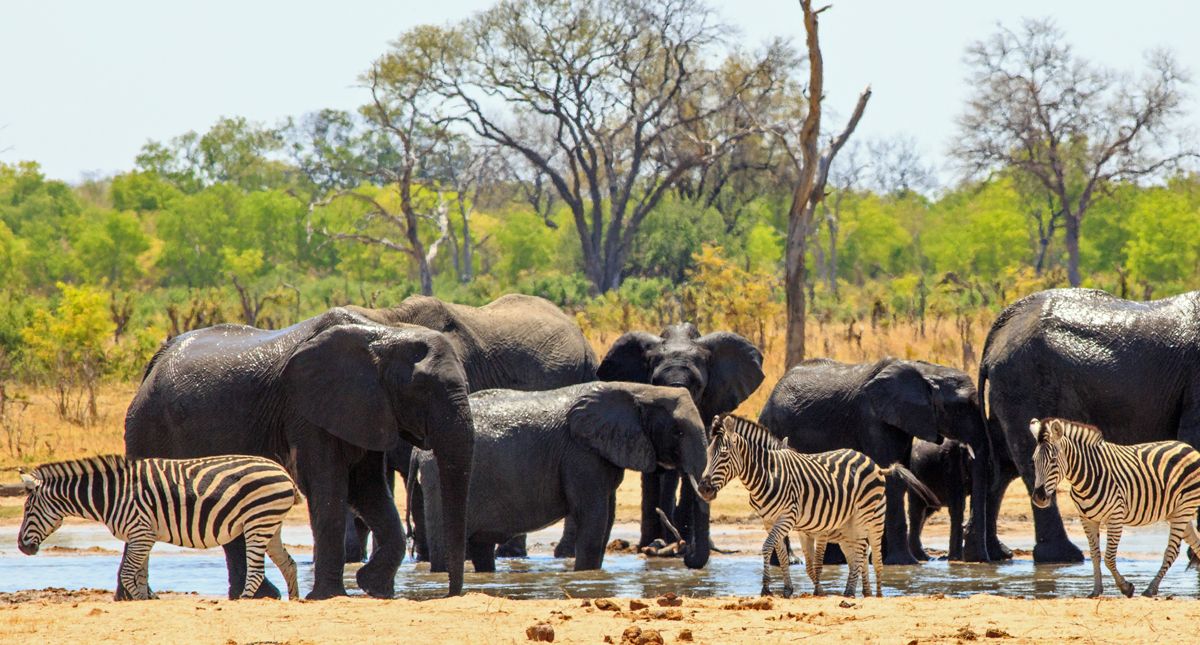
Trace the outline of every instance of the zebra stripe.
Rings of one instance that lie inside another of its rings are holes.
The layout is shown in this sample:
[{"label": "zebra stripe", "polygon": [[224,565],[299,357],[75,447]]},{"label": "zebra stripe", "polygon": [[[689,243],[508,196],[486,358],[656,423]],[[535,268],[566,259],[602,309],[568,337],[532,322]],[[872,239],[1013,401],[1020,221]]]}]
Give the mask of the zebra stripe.
[{"label": "zebra stripe", "polygon": [[1094,581],[1091,598],[1102,594],[1099,542],[1100,528],[1105,528],[1107,540],[1104,561],[1123,594],[1131,597],[1134,587],[1116,569],[1116,554],[1124,526],[1139,526],[1165,521],[1171,526],[1162,566],[1142,595],[1154,596],[1165,573],[1177,558],[1181,540],[1186,540],[1193,550],[1200,552],[1200,537],[1194,524],[1200,504],[1200,452],[1183,442],[1167,441],[1129,445],[1112,444],[1105,441],[1098,427],[1058,418],[1036,419],[1030,421],[1030,429],[1037,441],[1033,456],[1035,473],[1032,502],[1040,508],[1049,507],[1061,478],[1070,483],[1070,496],[1078,508],[1090,547]]},{"label": "zebra stripe", "polygon": [[284,517],[299,498],[293,481],[282,466],[264,458],[234,455],[182,460],[154,459],[130,460],[117,454],[42,465],[23,478],[29,493],[18,538],[19,549],[32,556],[43,541],[59,527],[67,515],[103,522],[113,535],[127,543],[119,570],[117,599],[154,597],[147,584],[148,556],[154,544],[159,541],[185,547],[208,548],[224,545],[243,535],[246,541],[247,575],[242,597],[252,597],[264,579],[264,553],[270,557],[286,578],[290,598],[298,598],[295,563],[283,547],[280,532]]},{"label": "zebra stripe", "polygon": [[782,569],[785,598],[793,591],[783,540],[793,530],[801,534],[807,571],[817,593],[821,593],[820,574],[826,544],[831,541],[843,544],[850,566],[845,594],[851,597],[860,574],[864,596],[870,595],[867,555],[869,548],[876,577],[876,594],[881,594],[882,545],[885,505],[884,501],[885,477],[892,469],[882,469],[862,453],[847,449],[815,454],[802,454],[789,449],[762,426],[748,419],[730,415],[716,419],[708,452],[708,463],[701,486],[701,493],[710,499],[733,477],[739,478],[750,493],[751,505],[764,521],[769,533],[763,547],[763,595],[770,595],[770,555],[775,552]]}]

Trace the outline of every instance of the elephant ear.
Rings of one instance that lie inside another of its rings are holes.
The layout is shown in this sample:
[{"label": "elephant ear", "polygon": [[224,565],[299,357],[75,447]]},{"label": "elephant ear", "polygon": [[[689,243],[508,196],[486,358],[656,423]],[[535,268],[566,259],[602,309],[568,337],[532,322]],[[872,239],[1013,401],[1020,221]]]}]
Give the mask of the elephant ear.
[{"label": "elephant ear", "polygon": [[657,458],[652,443],[643,428],[639,402],[631,392],[617,387],[597,385],[581,396],[571,408],[567,416],[570,432],[573,437],[597,452],[611,462],[622,468],[644,472],[651,472],[657,468]]},{"label": "elephant ear", "polygon": [[348,443],[371,451],[387,451],[397,444],[398,438],[396,418],[380,375],[380,370],[369,348],[374,336],[367,327],[360,325],[340,325],[324,331],[298,346],[287,363],[283,375],[286,391],[292,406],[303,418]]},{"label": "elephant ear", "polygon": [[915,437],[937,444],[943,442],[938,430],[933,387],[916,368],[903,362],[893,361],[878,371],[865,387],[869,401],[877,417],[887,424]]},{"label": "elephant ear", "polygon": [[626,333],[619,337],[608,351],[597,370],[597,379],[604,381],[621,381],[641,383],[650,383],[652,371],[648,352],[662,344],[663,338],[644,332],[636,331]]},{"label": "elephant ear", "polygon": [[746,338],[730,332],[715,332],[699,338],[696,342],[710,352],[708,367],[708,381],[699,403],[703,415],[730,413],[756,390],[764,378],[762,364],[763,358],[761,352]]}]

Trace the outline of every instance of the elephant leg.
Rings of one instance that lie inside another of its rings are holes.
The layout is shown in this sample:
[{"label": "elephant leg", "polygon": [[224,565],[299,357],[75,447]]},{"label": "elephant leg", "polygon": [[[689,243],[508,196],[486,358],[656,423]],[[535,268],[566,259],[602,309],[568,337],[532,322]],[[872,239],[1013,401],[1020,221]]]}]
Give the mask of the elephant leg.
[{"label": "elephant leg", "polygon": [[467,556],[472,562],[476,573],[494,573],[496,568],[495,564],[497,548],[495,543],[487,541],[478,541],[470,540],[467,546]]},{"label": "elephant leg", "polygon": [[908,544],[910,552],[919,560],[926,561],[930,559],[923,549],[921,535],[926,519],[933,511],[921,500],[914,493],[908,493],[908,515],[909,519],[908,534]]},{"label": "elephant leg", "polygon": [[394,596],[394,578],[404,554],[404,531],[384,473],[383,452],[368,452],[363,459],[350,470],[349,503],[364,520],[373,533],[378,547],[374,549],[368,561],[356,572],[356,579],[360,588],[373,597],[390,598]]},{"label": "elephant leg", "polygon": [[[349,468],[347,464],[346,447],[333,437],[315,428],[308,428],[309,432],[295,438],[292,449],[299,485],[308,502],[309,517],[314,547],[313,588],[305,598],[315,600],[347,595],[342,577],[345,554],[344,544],[348,495]],[[244,542],[240,538],[229,544],[239,543],[240,559],[244,568]],[[227,544],[226,551],[228,558],[230,550]]]},{"label": "elephant leg", "polygon": [[412,535],[414,556],[416,561],[430,561],[428,529],[425,514],[424,487],[415,481],[410,481],[408,477],[405,477],[406,492],[409,491],[408,502],[411,506],[410,514],[412,519]]},{"label": "elephant leg", "polygon": [[[908,534],[906,521],[904,515],[904,499],[906,491],[906,485],[896,477],[887,479],[885,491],[886,503],[885,526],[885,564],[892,565],[902,565],[917,564],[917,560],[909,550],[907,539]],[[851,544],[848,548],[854,548]]]},{"label": "elephant leg", "polygon": [[578,527],[576,526],[574,516],[568,515],[564,520],[564,529],[560,539],[554,550],[554,558],[571,558],[575,557],[575,545],[577,538]]},{"label": "elephant leg", "polygon": [[[988,497],[986,507],[986,533],[989,555],[996,560],[1012,559],[1013,555],[1012,550],[999,541],[997,532],[998,520],[1003,497],[1009,484],[1020,475],[1011,460],[1004,459],[998,469],[998,478],[987,492]],[[964,558],[968,555],[964,552]]]},{"label": "elephant leg", "polygon": [[[1035,545],[1033,554],[1035,563],[1068,563],[1083,562],[1083,553],[1069,540],[1055,498],[1048,507],[1043,509],[1031,506],[1035,525]],[[1023,405],[1012,413],[1007,412],[1002,416],[1005,436],[1011,457],[1028,491],[1032,495],[1034,480],[1034,470],[1032,456],[1035,441],[1028,431],[1029,420],[1039,415],[1035,409]]]},{"label": "elephant leg", "polygon": [[847,564],[847,559],[839,543],[828,543],[823,560],[823,563],[827,565],[834,565]]},{"label": "elephant leg", "polygon": [[575,549],[575,571],[601,569],[605,555],[606,539],[610,529],[609,522],[609,505],[607,496],[601,499],[588,499],[574,511],[578,528]]},{"label": "elephant leg", "polygon": [[[246,552],[244,536],[239,536],[222,547],[225,553],[228,576],[228,597],[232,600],[239,599],[245,586],[246,574]],[[255,593],[254,598],[268,598],[279,599],[281,595],[280,591],[270,580],[264,579]],[[311,501],[310,503],[310,519],[311,517]]]},{"label": "elephant leg", "polygon": [[639,548],[650,545],[654,540],[659,538],[661,530],[659,518],[655,510],[660,506],[659,498],[660,496],[659,473],[655,472],[641,474],[642,490]]},{"label": "elephant leg", "polygon": [[[963,524],[965,507],[965,500],[961,494],[955,493],[947,503],[948,512],[950,517],[950,539],[947,558],[950,560],[959,561],[963,560],[964,540],[964,528]],[[996,558],[1000,554],[993,554],[989,547],[989,554]]]},{"label": "elephant leg", "polygon": [[365,523],[348,507],[346,513],[346,531],[344,545],[346,563],[355,563],[365,561],[367,554],[367,546],[369,535],[369,530]]},{"label": "elephant leg", "polygon": [[[497,546],[494,550],[494,557],[503,558],[523,558],[528,557],[527,548],[527,539],[525,534],[515,536],[504,543]],[[556,548],[556,557],[571,557],[569,556],[558,556],[558,549]],[[564,528],[564,539],[569,528]],[[560,547],[562,543],[560,540]]]}]

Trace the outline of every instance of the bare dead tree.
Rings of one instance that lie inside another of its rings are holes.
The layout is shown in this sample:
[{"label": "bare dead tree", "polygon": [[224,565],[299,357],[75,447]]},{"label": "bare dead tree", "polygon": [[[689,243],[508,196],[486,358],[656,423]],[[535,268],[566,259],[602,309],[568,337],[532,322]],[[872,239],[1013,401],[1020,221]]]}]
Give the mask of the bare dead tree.
[{"label": "bare dead tree", "polygon": [[[310,204],[309,231],[311,235],[314,210],[342,199],[353,200],[361,206],[360,213],[350,230],[329,230],[327,226],[322,233],[331,239],[350,241],[377,246],[409,256],[417,265],[421,291],[425,296],[433,293],[433,262],[450,231],[445,187],[437,184],[423,185],[419,182],[421,162],[452,142],[447,120],[438,114],[438,100],[429,70],[433,63],[432,58],[420,56],[421,52],[431,55],[429,45],[412,47],[406,40],[419,39],[426,34],[418,30],[401,37],[394,50],[377,60],[363,76],[372,100],[360,110],[373,129],[375,142],[383,142],[394,152],[375,159],[382,162],[368,173],[395,189],[399,202],[398,209],[358,188],[341,188]],[[431,226],[434,231],[433,240],[427,243],[422,237],[422,230]]]},{"label": "bare dead tree", "polygon": [[968,82],[975,90],[959,120],[961,142],[953,152],[971,175],[986,175],[1002,169],[1014,169],[1033,177],[1055,202],[1049,213],[1061,215],[1068,261],[1067,272],[1071,286],[1080,285],[1079,242],[1082,221],[1105,185],[1148,177],[1169,169],[1196,153],[1182,146],[1173,127],[1182,110],[1182,85],[1188,82],[1188,75],[1167,52],[1155,52],[1148,57],[1148,69],[1139,80],[1116,74],[1074,54],[1063,33],[1051,20],[1025,20],[1017,30],[1002,27],[988,39],[971,44],[966,53],[971,72]]},{"label": "bare dead tree", "polygon": [[114,324],[113,342],[118,343],[132,317],[134,301],[134,293],[128,292],[119,295],[116,291],[110,293],[109,309],[111,318]]},{"label": "bare dead tree", "polygon": [[867,144],[869,156],[871,187],[882,194],[897,195],[906,195],[913,192],[920,193],[928,193],[937,187],[936,171],[932,164],[925,163],[918,149],[914,137],[903,135],[896,136],[876,138]]},{"label": "bare dead tree", "polygon": [[[842,207],[846,197],[860,186],[868,169],[868,165],[861,154],[861,147],[857,142],[853,142],[831,163],[830,180],[832,187],[832,198],[827,197],[821,202],[823,220],[826,226],[829,239],[825,259],[824,272],[828,290],[836,302],[839,297],[837,277],[837,253],[839,239]],[[813,226],[814,232],[820,225]]]},{"label": "bare dead tree", "polygon": [[[682,176],[726,152],[730,145],[753,131],[713,133],[713,138],[691,140],[687,146],[675,144],[671,156],[653,154],[667,139],[685,133],[688,126],[735,104],[737,93],[712,100],[685,102],[681,97],[703,96],[698,87],[709,79],[704,66],[706,52],[717,42],[722,31],[700,0],[515,0],[497,5],[455,28],[439,32],[437,43],[442,56],[442,93],[458,107],[457,119],[480,137],[515,152],[547,179],[571,214],[580,241],[585,273],[596,289],[605,292],[620,285],[623,268],[641,223]],[[508,110],[554,134],[548,146],[523,134]],[[752,68],[744,77],[747,84],[757,71]],[[690,104],[693,112],[679,109]]]},{"label": "bare dead tree", "polygon": [[797,178],[789,211],[785,252],[786,328],[786,366],[791,367],[804,359],[805,351],[806,297],[804,288],[806,283],[806,255],[815,209],[823,199],[832,161],[850,138],[862,117],[871,95],[870,86],[863,90],[844,128],[827,142],[824,148],[820,147],[824,73],[818,34],[818,18],[829,6],[814,10],[810,0],[800,0],[805,30],[809,69],[808,85],[805,91],[806,111],[798,126],[791,120],[776,125],[771,129],[783,144],[794,166]]}]

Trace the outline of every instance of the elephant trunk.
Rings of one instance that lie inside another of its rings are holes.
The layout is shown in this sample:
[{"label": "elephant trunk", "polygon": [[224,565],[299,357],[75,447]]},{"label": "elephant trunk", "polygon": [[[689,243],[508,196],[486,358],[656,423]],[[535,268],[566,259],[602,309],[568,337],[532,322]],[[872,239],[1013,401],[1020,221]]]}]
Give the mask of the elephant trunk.
[{"label": "elephant trunk", "polygon": [[466,531],[466,520],[474,444],[474,429],[465,390],[458,395],[449,397],[452,404],[446,414],[433,417],[446,424],[430,433],[428,442],[435,456],[440,484],[446,567],[449,574],[449,596],[460,595],[463,589]]}]

